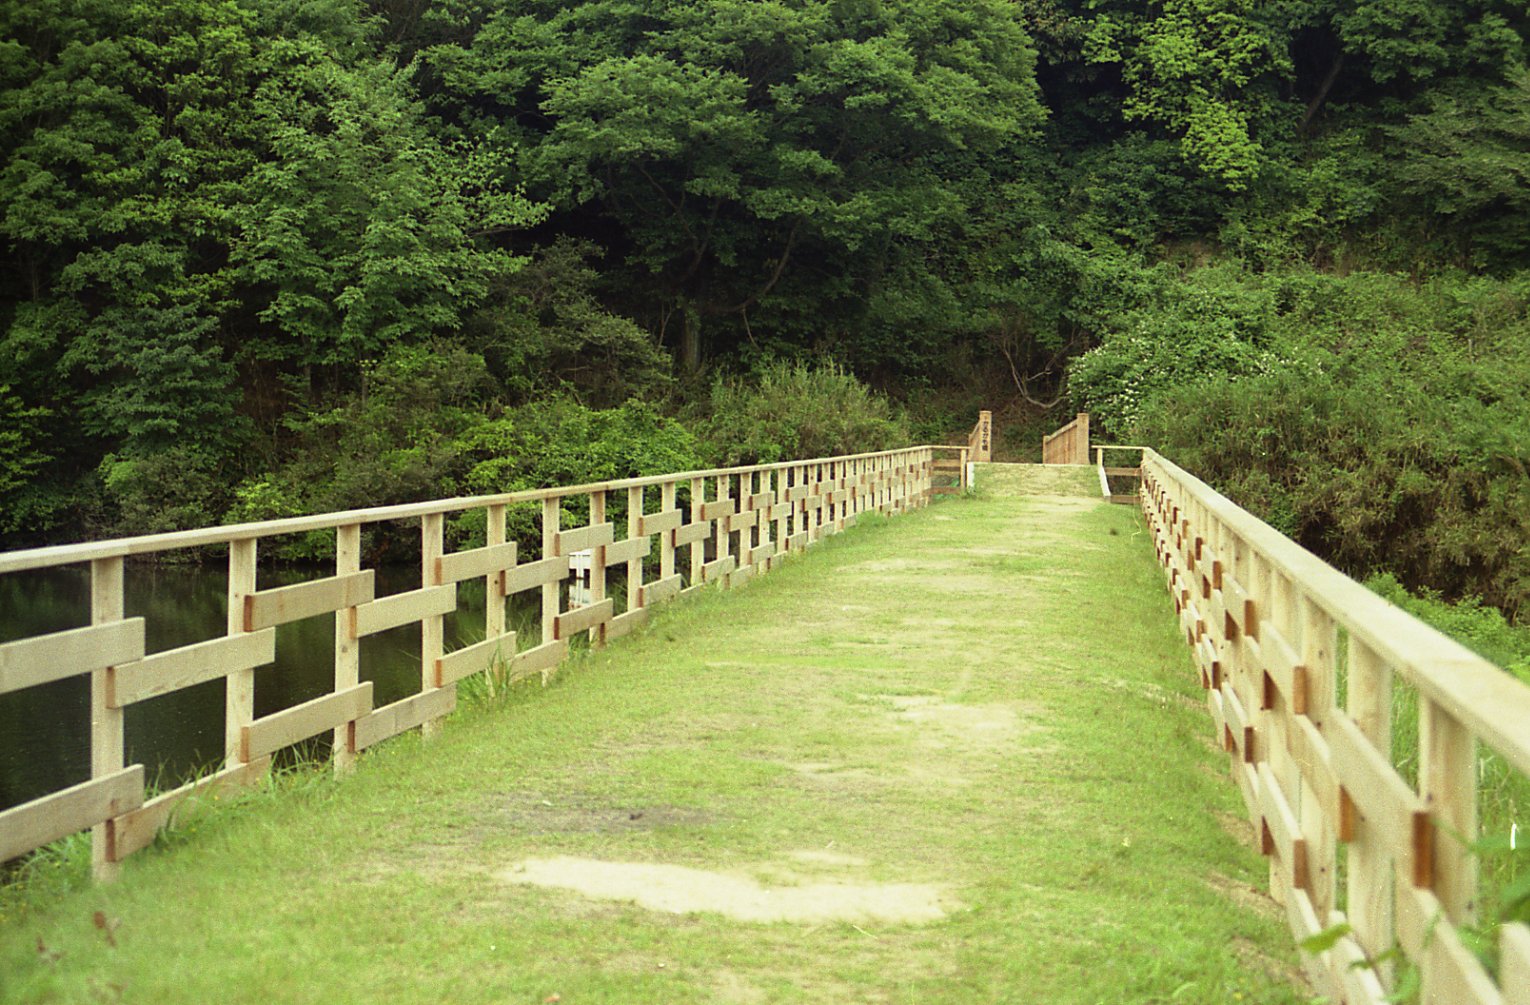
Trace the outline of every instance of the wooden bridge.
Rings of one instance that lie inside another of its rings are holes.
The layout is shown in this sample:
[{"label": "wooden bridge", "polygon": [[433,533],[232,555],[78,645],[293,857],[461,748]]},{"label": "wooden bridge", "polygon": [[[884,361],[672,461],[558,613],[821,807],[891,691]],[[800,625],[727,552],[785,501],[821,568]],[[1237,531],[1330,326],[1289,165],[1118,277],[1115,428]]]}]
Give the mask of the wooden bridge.
[{"label": "wooden bridge", "polygon": [[[82,673],[91,676],[91,779],[0,813],[0,858],[12,858],[90,828],[96,877],[107,881],[178,819],[213,819],[224,840],[183,842],[112,884],[108,911],[93,890],[1,922],[0,998],[74,1001],[58,987],[131,986],[124,1000],[203,1000],[255,979],[232,999],[309,1000],[300,981],[377,999],[565,1000],[654,1001],[1307,1001],[1378,1003],[1416,983],[1424,1002],[1530,1004],[1530,927],[1484,924],[1515,864],[1485,877],[1474,839],[1510,821],[1478,798],[1489,773],[1520,794],[1530,769],[1530,689],[1342,576],[1148,448],[1091,446],[1084,417],[1047,443],[1093,465],[990,465],[991,421],[984,415],[967,443],[416,504],[0,555],[0,574],[88,563],[92,585],[87,627],[0,644],[0,695]],[[147,652],[144,620],[126,616],[122,568],[129,557],[193,548],[227,554],[227,634],[176,650]],[[143,765],[127,765],[124,709],[158,695],[225,680],[225,763],[151,799]],[[334,614],[334,686],[326,696],[256,718],[253,689],[281,624]],[[333,737],[334,801],[207,814],[209,803],[260,782],[280,750],[317,734]],[[421,626],[419,691],[375,708],[359,640],[408,622]],[[260,542],[315,530],[335,533],[335,573],[292,586],[261,588]],[[363,561],[363,530],[385,523],[418,525],[421,587],[383,597]],[[389,913],[400,896],[412,912],[393,934],[405,961],[362,980],[348,917]],[[464,581],[477,579],[487,594],[482,641],[447,652],[441,627]],[[462,682],[547,681],[571,656],[568,685],[452,715]],[[240,949],[272,940],[321,944],[297,977]],[[212,938],[216,964],[178,972],[163,955],[187,938]],[[1267,902],[1247,891],[1238,838],[1267,859]],[[287,848],[291,866],[241,871],[250,841]],[[481,512],[483,542],[448,549],[447,519]],[[519,594],[540,598],[539,625],[508,631],[506,606]],[[546,944],[505,971],[480,941]],[[384,746],[377,766],[360,752],[416,727],[434,742]],[[570,568],[589,568],[578,606],[569,605]],[[1213,757],[1231,770],[1233,787],[1197,769]],[[323,873],[322,904],[292,896]],[[738,595],[707,588],[740,586],[785,564],[788,568]],[[431,974],[494,975],[455,989]],[[679,596],[652,628],[610,647]],[[512,541],[508,528],[530,522],[540,540]],[[622,902],[614,915],[579,905]]]}]

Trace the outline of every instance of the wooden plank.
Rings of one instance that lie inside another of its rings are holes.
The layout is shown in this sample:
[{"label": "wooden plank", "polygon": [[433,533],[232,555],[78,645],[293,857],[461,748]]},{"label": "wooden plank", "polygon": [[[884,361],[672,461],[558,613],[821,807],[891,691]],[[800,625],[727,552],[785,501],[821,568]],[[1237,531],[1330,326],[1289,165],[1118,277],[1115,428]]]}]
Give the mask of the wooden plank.
[{"label": "wooden plank", "polygon": [[[795,503],[800,500],[807,498],[811,491],[811,487],[806,484],[798,484],[787,489],[783,497],[786,502],[791,503]],[[880,484],[886,481],[885,475],[879,475],[876,480],[876,484]]]},{"label": "wooden plank", "polygon": [[776,499],[776,493],[772,491],[762,491],[749,496],[747,502],[747,508],[753,510],[768,510],[774,506]]},{"label": "wooden plank", "polygon": [[638,534],[644,536],[664,533],[678,528],[682,525],[683,511],[676,509],[671,509],[662,512],[642,515],[638,522]]},{"label": "wooden plank", "polygon": [[734,570],[737,564],[734,556],[726,555],[720,558],[708,563],[703,566],[703,582],[710,583],[726,575]]},{"label": "wooden plank", "polygon": [[134,765],[109,775],[82,783],[0,812],[0,862],[14,858],[51,842],[104,822],[142,806],[144,799],[144,770],[142,765]]},{"label": "wooden plank", "polygon": [[[1333,764],[1343,792],[1364,818],[1369,838],[1389,847],[1398,863],[1406,863],[1414,876],[1426,864],[1415,851],[1428,853],[1428,849],[1417,849],[1414,842],[1421,821],[1427,826],[1428,820],[1422,801],[1394,770],[1388,760],[1374,747],[1348,715],[1337,711],[1328,720],[1326,734]],[[1349,837],[1341,831],[1341,839]]]},{"label": "wooden plank", "polygon": [[[1311,900],[1304,891],[1296,890],[1286,900],[1287,924],[1299,943],[1319,933],[1324,927],[1319,920]],[[1331,968],[1331,952],[1309,953],[1304,951],[1299,954],[1304,972],[1315,993],[1333,1000],[1337,1000],[1337,985]]]},{"label": "wooden plank", "polygon": [[515,541],[509,542],[443,555],[435,560],[436,573],[435,578],[438,583],[453,583],[463,580],[493,575],[516,565],[518,545]]},{"label": "wooden plank", "polygon": [[1141,477],[1141,471],[1140,467],[1105,466],[1104,470],[1107,475],[1113,477]]},{"label": "wooden plank", "polygon": [[275,628],[252,633],[229,636],[148,655],[138,661],[118,665],[109,675],[107,702],[110,707],[124,707],[133,703],[222,677],[232,672],[254,668],[273,662],[275,657]]},{"label": "wooden plank", "polygon": [[1222,688],[1223,708],[1226,719],[1226,727],[1240,759],[1251,760],[1251,749],[1249,731],[1250,721],[1241,701],[1231,686]]},{"label": "wooden plank", "polygon": [[734,514],[726,518],[725,525],[728,532],[743,532],[755,527],[760,523],[761,515],[759,511],[746,511]]},{"label": "wooden plank", "polygon": [[1312,788],[1322,813],[1331,821],[1337,821],[1339,816],[1340,784],[1332,764],[1329,746],[1323,735],[1307,717],[1295,717],[1289,720],[1286,733],[1287,751],[1298,766],[1304,782]]},{"label": "wooden plank", "polygon": [[519,680],[533,673],[540,672],[544,675],[559,664],[568,653],[568,643],[562,640],[555,640],[518,653],[511,661],[510,680],[514,681]]},{"label": "wooden plank", "polygon": [[359,606],[356,611],[356,637],[361,638],[432,617],[444,616],[457,609],[456,583],[447,583],[384,597]]},{"label": "wooden plank", "polygon": [[653,539],[644,535],[605,546],[605,562],[607,566],[645,559],[652,553]]},{"label": "wooden plank", "polygon": [[1475,955],[1465,947],[1455,926],[1441,920],[1435,927],[1428,945],[1427,963],[1423,968],[1423,1001],[1447,1003],[1451,1005],[1502,1005],[1503,999]]},{"label": "wooden plank", "polygon": [[567,577],[569,568],[569,559],[565,554],[521,565],[504,571],[501,575],[501,593],[505,596],[510,596],[521,591],[557,582]]},{"label": "wooden plank", "polygon": [[554,621],[553,639],[563,640],[582,631],[587,630],[611,619],[614,611],[614,601],[608,598],[600,602],[558,614]]},{"label": "wooden plank", "polygon": [[377,709],[356,720],[354,747],[359,751],[407,730],[441,718],[454,710],[457,703],[457,690],[451,686],[424,691]]},{"label": "wooden plank", "polygon": [[580,528],[558,532],[554,552],[559,555],[568,555],[574,552],[586,550],[610,544],[614,541],[614,526],[609,521]]},{"label": "wooden plank", "polygon": [[145,655],[145,626],[143,618],[133,618],[49,634],[0,645],[0,694],[6,693],[138,660]]},{"label": "wooden plank", "polygon": [[1261,816],[1266,832],[1271,838],[1275,858],[1285,866],[1287,884],[1295,889],[1306,890],[1310,889],[1305,840],[1298,821],[1268,761],[1257,765],[1260,781],[1260,800]]},{"label": "wooden plank", "polygon": [[240,759],[246,763],[287,746],[367,715],[372,709],[373,683],[365,682],[354,687],[320,697],[259,719],[241,728]]},{"label": "wooden plank", "polygon": [[701,510],[701,519],[708,521],[723,517],[729,516],[737,512],[737,499],[727,498],[703,503]]},{"label": "wooden plank", "polygon": [[463,678],[487,669],[497,661],[506,665],[515,652],[517,633],[509,632],[462,648],[435,659],[435,688],[443,688]]},{"label": "wooden plank", "polygon": [[642,585],[640,596],[640,605],[645,608],[655,605],[676,595],[681,591],[683,584],[683,577],[677,574],[660,580]]},{"label": "wooden plank", "polygon": [[705,540],[711,535],[712,529],[711,521],[698,520],[678,528],[674,532],[673,547],[679,547]]},{"label": "wooden plank", "polygon": [[802,531],[787,537],[787,545],[789,550],[798,551],[805,549],[808,546],[809,536],[806,531]]},{"label": "wooden plank", "polygon": [[651,613],[646,608],[636,608],[612,619],[606,629],[606,637],[608,641],[627,634],[646,623]]},{"label": "wooden plank", "polygon": [[372,569],[355,574],[327,578],[280,588],[249,593],[244,598],[243,631],[251,632],[371,602],[374,598],[375,573]]},{"label": "wooden plank", "polygon": [[269,768],[271,759],[265,757],[222,769],[212,774],[181,786],[146,802],[140,807],[117,817],[113,822],[112,856],[114,861],[120,861],[151,844],[159,832],[174,822],[180,812],[193,806],[197,800],[229,793],[254,785],[264,778]]},{"label": "wooden plank", "polygon": [[728,574],[727,579],[727,584],[730,588],[743,585],[749,581],[753,576],[755,572],[755,567],[751,565],[745,565],[737,568]]},{"label": "wooden plank", "polygon": [[1507,923],[1500,928],[1500,983],[1504,996],[1504,1005],[1530,1005],[1530,925],[1519,923]]}]

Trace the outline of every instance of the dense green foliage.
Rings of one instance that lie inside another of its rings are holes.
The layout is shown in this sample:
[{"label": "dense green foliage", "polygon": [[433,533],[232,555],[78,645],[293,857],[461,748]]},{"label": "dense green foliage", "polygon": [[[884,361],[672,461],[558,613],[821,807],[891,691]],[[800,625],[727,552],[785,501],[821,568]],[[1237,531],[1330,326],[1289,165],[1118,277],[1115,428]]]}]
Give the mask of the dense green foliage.
[{"label": "dense green foliage", "polygon": [[966,428],[972,403],[1013,397],[1018,415],[1088,407],[1108,434],[1148,438],[1344,566],[1522,611],[1527,594],[1524,303],[1530,289],[1530,13],[1512,0],[782,0],[372,2],[360,0],[174,0],[160,4],[44,0],[0,7],[0,530],[6,545],[92,532],[130,531],[638,470],[659,464],[821,452],[908,438],[911,423],[854,381],[908,403],[920,437]]}]

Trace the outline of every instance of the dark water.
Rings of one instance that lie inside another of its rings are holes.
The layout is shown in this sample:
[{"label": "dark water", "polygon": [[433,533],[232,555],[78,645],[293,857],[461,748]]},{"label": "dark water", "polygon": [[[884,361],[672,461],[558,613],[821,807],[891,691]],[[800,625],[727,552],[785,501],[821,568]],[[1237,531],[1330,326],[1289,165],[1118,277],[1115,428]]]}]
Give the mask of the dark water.
[{"label": "dark water", "polygon": [[[76,677],[0,696],[0,810],[86,780],[89,776],[89,677]],[[216,680],[129,706],[125,712],[127,764],[143,763],[150,782],[166,789],[222,761],[224,741],[224,681]],[[126,616],[146,618],[147,650],[153,652],[224,636],[226,628],[226,568],[220,564],[201,566],[129,566],[125,574]],[[255,670],[256,716],[263,716],[333,690],[334,614],[326,614],[277,628],[275,662]],[[88,625],[89,621],[89,571],[84,565],[0,576],[0,642]],[[381,706],[420,690],[420,627],[415,623],[362,639],[361,680],[374,682],[374,704]],[[477,580],[458,583],[458,610],[444,621],[447,651],[484,638],[484,584]],[[521,648],[538,632],[539,602],[536,590],[518,596],[507,613],[508,627],[522,631]],[[418,568],[378,568],[378,596],[419,588]],[[323,571],[260,569],[258,586],[265,589],[327,575]],[[304,749],[311,754],[327,753],[323,737]],[[613,581],[611,592],[620,598],[622,586]]]}]

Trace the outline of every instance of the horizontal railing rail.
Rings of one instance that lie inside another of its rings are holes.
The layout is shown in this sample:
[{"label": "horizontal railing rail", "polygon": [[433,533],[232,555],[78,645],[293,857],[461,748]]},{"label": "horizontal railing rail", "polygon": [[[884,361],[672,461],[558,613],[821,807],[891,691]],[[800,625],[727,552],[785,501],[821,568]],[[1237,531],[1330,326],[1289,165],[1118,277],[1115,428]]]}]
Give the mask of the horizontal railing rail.
[{"label": "horizontal railing rail", "polygon": [[[90,571],[89,625],[0,644],[0,695],[72,677],[90,676],[90,779],[0,812],[0,862],[93,827],[93,864],[98,878],[110,878],[121,860],[149,844],[189,798],[247,785],[262,779],[276,753],[297,743],[329,735],[336,769],[347,770],[361,749],[416,726],[428,733],[456,706],[456,682],[490,670],[506,682],[550,673],[581,634],[599,646],[643,623],[654,605],[712,582],[737,585],[871,512],[895,513],[927,503],[932,494],[935,447],[923,446],[822,459],[709,469],[503,494],[439,500],[0,554],[0,574],[88,563]],[[166,651],[148,651],[145,619],[125,616],[124,567],[127,557],[203,547],[227,549],[227,630],[223,635]],[[124,709],[138,702],[215,680],[225,681],[224,758],[220,770],[148,799],[144,765],[126,765]],[[277,627],[330,613],[335,617],[333,686],[317,698],[256,718],[255,675],[273,660]],[[360,640],[405,625],[419,625],[420,689],[402,700],[374,708],[372,684],[362,680]],[[334,573],[293,585],[263,589],[256,578],[259,542],[286,535],[327,530],[335,531]],[[382,597],[376,590],[376,569],[363,569],[362,530],[371,524],[419,521],[420,588]],[[486,594],[482,641],[446,651],[443,619],[458,609],[457,583],[481,579]],[[508,532],[507,515],[516,504],[540,504],[540,547],[534,560]],[[507,602],[522,593],[540,594],[540,635],[526,640],[506,628]],[[458,551],[446,550],[446,517],[482,510],[485,543]],[[580,606],[564,609],[563,586],[575,566],[589,575]],[[627,572],[622,613],[607,592],[607,569],[621,565]],[[563,504],[574,499],[589,523],[563,528]],[[626,511],[625,533],[607,515],[613,498]]]},{"label": "horizontal railing rail", "polygon": [[[1303,961],[1318,993],[1350,1005],[1380,1005],[1401,989],[1397,956],[1418,969],[1422,1002],[1456,1005],[1520,1005],[1530,994],[1530,927],[1515,923],[1500,925],[1498,983],[1461,937],[1477,922],[1479,871],[1479,769],[1492,762],[1514,782],[1530,774],[1530,688],[1341,573],[1153,451],[1144,450],[1142,502],[1186,639],[1197,663],[1220,744],[1231,755],[1233,773],[1255,826],[1255,841],[1270,860],[1270,887],[1299,941],[1321,935]],[[1394,702],[1394,690],[1417,700]]]}]

